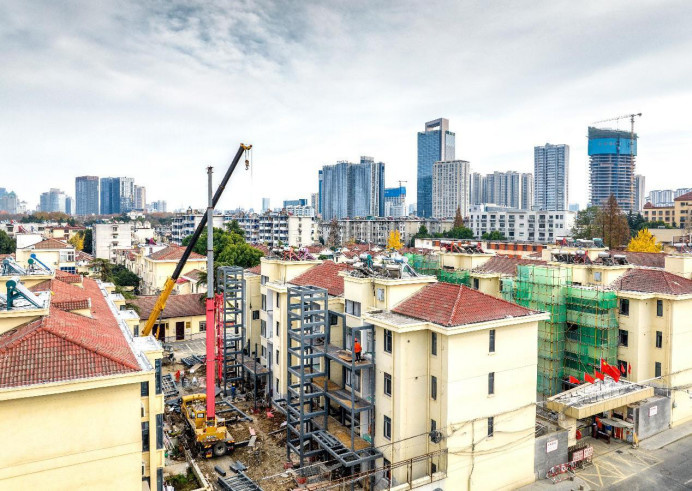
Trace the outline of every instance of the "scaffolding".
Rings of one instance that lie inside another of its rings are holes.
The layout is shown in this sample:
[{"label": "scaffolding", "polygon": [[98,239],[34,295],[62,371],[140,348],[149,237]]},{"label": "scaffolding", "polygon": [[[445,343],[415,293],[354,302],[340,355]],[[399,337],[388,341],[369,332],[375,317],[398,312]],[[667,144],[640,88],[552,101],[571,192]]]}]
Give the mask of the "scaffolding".
[{"label": "scaffolding", "polygon": [[408,259],[408,264],[418,273],[422,275],[435,276],[441,282],[457,284],[469,286],[471,281],[470,272],[466,270],[454,270],[444,269],[440,262],[440,256],[436,255],[422,255],[409,253],[404,255]]},{"label": "scaffolding", "polygon": [[245,357],[243,348],[246,337],[244,317],[245,297],[245,288],[243,268],[234,266],[224,266],[217,269],[217,290],[220,294],[217,298],[217,319],[218,323],[217,336],[219,379],[225,398],[230,390],[230,386],[244,381]]},{"label": "scaffolding", "polygon": [[518,265],[516,279],[502,279],[501,290],[504,299],[532,309],[550,313],[550,319],[538,323],[538,351],[537,392],[547,397],[557,394],[569,386],[564,382],[570,375],[582,379],[584,372],[590,373],[599,368],[601,358],[614,365],[617,361],[617,347],[618,325],[616,312],[617,300],[615,292],[572,285],[572,268],[531,265]]}]

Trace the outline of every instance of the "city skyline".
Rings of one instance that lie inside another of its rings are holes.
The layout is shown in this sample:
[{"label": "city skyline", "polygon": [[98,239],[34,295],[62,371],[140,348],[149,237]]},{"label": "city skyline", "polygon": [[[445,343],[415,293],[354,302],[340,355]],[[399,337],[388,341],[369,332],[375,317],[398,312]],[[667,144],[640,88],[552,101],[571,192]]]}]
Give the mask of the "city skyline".
[{"label": "city skyline", "polygon": [[[680,156],[692,152],[680,106],[692,105],[692,92],[685,83],[692,68],[676,59],[685,59],[692,37],[684,21],[692,6],[682,2],[631,9],[626,2],[593,3],[589,8],[566,2],[545,2],[530,9],[521,6],[485,7],[443,3],[436,9],[417,8],[414,3],[401,4],[395,13],[378,5],[352,11],[337,5],[305,4],[291,12],[262,3],[215,15],[217,5],[200,3],[187,10],[164,6],[99,6],[74,2],[61,5],[17,2],[2,8],[0,31],[13,49],[0,54],[3,65],[0,159],[7,165],[32,169],[32,181],[6,183],[34,209],[40,192],[53,186],[69,190],[75,175],[131,175],[147,185],[148,194],[168,201],[171,209],[205,205],[207,164],[223,170],[241,140],[254,144],[253,170],[235,175],[221,207],[258,206],[263,195],[279,202],[296,194],[308,196],[317,189],[313,173],[322,165],[361,151],[391,164],[388,186],[407,179],[411,203],[416,195],[416,134],[423,122],[442,116],[449,119],[457,136],[458,156],[473,163],[475,172],[487,173],[502,169],[531,172],[534,146],[551,140],[568,144],[571,149],[570,195],[573,202],[587,202],[587,128],[592,122],[630,112],[643,112],[636,129],[643,139],[635,171],[646,176],[648,189],[676,187],[671,179]],[[559,15],[572,19],[545,44],[545,23]],[[426,36],[455,47],[454,53],[424,49]],[[333,19],[329,42],[321,42],[323,20]],[[364,22],[378,22],[378,29],[355,31]],[[553,59],[549,73],[536,68],[546,59]],[[410,36],[404,25],[416,25],[417,36]],[[454,29],[445,29],[450,18],[460,19]],[[692,180],[687,169],[682,169],[682,180]],[[88,52],[99,64],[84,61]],[[494,19],[492,25],[482,21],[488,14]],[[626,33],[613,41],[613,31]],[[285,180],[275,177],[288,168]],[[59,42],[67,31],[69,42]]]}]

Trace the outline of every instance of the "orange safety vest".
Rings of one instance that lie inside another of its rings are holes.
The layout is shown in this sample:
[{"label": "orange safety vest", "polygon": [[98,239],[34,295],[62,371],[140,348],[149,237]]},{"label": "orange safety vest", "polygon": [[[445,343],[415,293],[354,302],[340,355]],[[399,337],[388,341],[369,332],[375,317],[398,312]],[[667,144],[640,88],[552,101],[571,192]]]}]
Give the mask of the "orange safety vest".
[{"label": "orange safety vest", "polygon": [[359,342],[355,342],[354,347],[355,354],[356,353],[360,353],[362,350],[361,344]]}]

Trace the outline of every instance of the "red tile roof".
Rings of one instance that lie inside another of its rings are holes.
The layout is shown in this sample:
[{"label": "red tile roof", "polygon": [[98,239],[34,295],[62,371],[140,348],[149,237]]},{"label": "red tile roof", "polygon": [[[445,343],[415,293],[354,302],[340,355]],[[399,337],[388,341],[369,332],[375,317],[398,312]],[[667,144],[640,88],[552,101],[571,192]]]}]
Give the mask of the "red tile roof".
[{"label": "red tile roof", "polygon": [[339,276],[339,272],[344,270],[351,269],[350,265],[343,263],[335,263],[332,261],[328,260],[311,268],[304,273],[291,280],[289,283],[300,286],[315,286],[320,288],[324,288],[328,291],[329,295],[335,296],[339,296],[343,295],[344,289],[344,281],[343,277]]},{"label": "red tile roof", "polygon": [[392,311],[399,314],[435,323],[442,326],[451,327],[502,319],[509,317],[520,317],[535,314],[536,312],[517,305],[482,293],[462,285],[439,282],[427,286],[395,307]]},{"label": "red tile roof", "polygon": [[[168,261],[173,260],[180,260],[182,257],[186,248],[181,246],[170,245],[163,249],[153,253],[147,257],[153,260],[164,260]],[[188,260],[193,260],[204,259],[205,257],[193,251],[189,256]]]},{"label": "red tile roof", "polygon": [[199,281],[200,276],[203,272],[198,269],[194,269],[182,274],[181,276],[187,279],[192,280],[196,282]]},{"label": "red tile roof", "polygon": [[[181,295],[171,295],[166,302],[166,306],[162,314],[163,319],[178,317],[198,316],[206,314],[205,308],[205,304],[203,300],[204,294],[183,294]],[[136,305],[139,309],[139,314],[140,318],[145,319],[150,315],[158,296],[142,296],[128,302]]]},{"label": "red tile roof", "polygon": [[89,262],[93,260],[94,256],[82,251],[76,251],[75,257],[77,262],[78,261],[85,261]]},{"label": "red tile roof", "polygon": [[629,270],[612,283],[610,287],[616,290],[649,293],[657,293],[675,295],[683,295],[692,294],[692,280],[658,269],[635,268]]},{"label": "red tile roof", "polygon": [[250,268],[245,269],[245,273],[257,274],[257,275],[261,274],[261,264],[258,265]]},{"label": "red tile roof", "polygon": [[523,265],[527,264],[536,265],[543,265],[548,264],[544,261],[524,258],[519,257],[498,255],[489,259],[487,262],[473,270],[474,272],[483,273],[497,273],[505,275],[516,275],[516,269],[517,265]]},{"label": "red tile roof", "polygon": [[692,201],[692,192],[688,192],[674,199],[674,201]]},{"label": "red tile roof", "polygon": [[59,270],[55,270],[55,278],[65,283],[82,283],[82,276],[80,275],[69,273],[65,271]]},{"label": "red tile roof", "polygon": [[51,280],[46,280],[37,284],[29,289],[34,292],[49,291],[52,293],[51,300],[51,306],[59,309],[68,311],[82,309],[88,309],[90,306],[90,296],[84,289],[69,283],[56,279]]},{"label": "red tile roof", "polygon": [[253,244],[250,246],[262,252],[265,256],[269,255],[270,251],[269,247],[263,244]]},{"label": "red tile roof", "polygon": [[132,372],[140,370],[137,360],[96,281],[84,277],[84,291],[91,300],[91,318],[54,308],[48,316],[0,334],[0,387],[13,387],[96,377]]},{"label": "red tile roof", "polygon": [[644,252],[636,252],[615,250],[611,250],[612,255],[622,255],[626,256],[628,262],[633,265],[642,267],[665,268],[665,258],[666,254],[662,253]]},{"label": "red tile roof", "polygon": [[37,249],[74,249],[74,246],[63,241],[57,239],[49,238],[37,243],[30,247]]}]

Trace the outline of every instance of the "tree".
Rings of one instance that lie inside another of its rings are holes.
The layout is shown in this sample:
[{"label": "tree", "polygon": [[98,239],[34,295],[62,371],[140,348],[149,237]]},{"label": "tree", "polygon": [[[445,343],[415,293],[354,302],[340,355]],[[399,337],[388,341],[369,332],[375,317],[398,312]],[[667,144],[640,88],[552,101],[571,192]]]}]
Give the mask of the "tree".
[{"label": "tree", "polygon": [[83,251],[89,254],[93,254],[93,233],[92,229],[86,229],[84,233]]},{"label": "tree", "polygon": [[630,231],[630,235],[633,237],[643,228],[646,223],[646,221],[640,213],[636,213],[630,212],[627,216],[627,220]]},{"label": "tree", "polygon": [[592,239],[597,236],[596,227],[596,220],[599,210],[598,206],[590,206],[583,210],[580,210],[577,214],[572,231],[572,236],[576,239]]},{"label": "tree", "polygon": [[630,237],[628,222],[626,217],[618,205],[615,196],[611,194],[606,203],[602,205],[597,214],[596,219],[596,225],[595,229],[603,240],[604,244],[610,249],[616,249],[627,243]]},{"label": "tree", "polygon": [[[215,266],[240,266],[245,268],[255,266],[260,263],[260,259],[264,254],[259,250],[247,244],[237,223],[235,222],[235,227],[232,223],[227,226],[227,230],[216,228],[213,229],[213,240],[214,260]],[[207,232],[205,228],[194,247],[193,251],[206,256]],[[182,243],[185,247],[190,243],[192,236],[189,236],[184,239]]]},{"label": "tree", "polygon": [[227,231],[231,233],[235,233],[239,235],[244,238],[245,236],[245,232],[240,226],[237,220],[236,221],[235,219],[230,222],[226,224]]},{"label": "tree", "polygon": [[458,239],[474,239],[474,234],[472,230],[468,228],[461,226],[463,227],[455,227],[447,231],[440,233],[442,234],[436,234],[440,237]]},{"label": "tree", "polygon": [[340,240],[339,225],[337,219],[332,219],[329,226],[328,236],[326,240],[326,245],[333,250],[340,246]]},{"label": "tree", "polygon": [[490,232],[483,233],[481,238],[484,240],[497,240],[502,241],[507,240],[505,236],[501,232],[497,230],[494,230]]},{"label": "tree", "polygon": [[132,287],[136,290],[138,290],[141,279],[137,275],[121,265],[112,265],[110,273],[110,279],[116,286],[121,287],[125,287],[127,286]]},{"label": "tree", "polygon": [[627,251],[638,252],[661,252],[662,248],[661,244],[657,244],[655,237],[646,229],[641,229],[634,238],[631,239],[627,247]]},{"label": "tree", "polygon": [[76,250],[81,251],[84,249],[84,239],[85,235],[84,231],[78,231],[73,237],[68,240],[69,243],[74,246]]},{"label": "tree", "polygon": [[389,237],[387,243],[387,248],[393,250],[397,250],[403,247],[399,230],[395,229],[390,232]]},{"label": "tree", "polygon": [[9,236],[5,231],[0,231],[0,254],[11,254],[15,252],[16,248],[16,241]]},{"label": "tree", "polygon": [[111,270],[112,264],[106,259],[100,258],[96,258],[91,261],[91,265],[95,272],[99,273],[99,279],[102,281],[110,281]]},{"label": "tree", "polygon": [[456,212],[453,224],[453,229],[462,228],[464,228],[464,222],[460,211],[460,207],[458,207],[456,211]]}]

